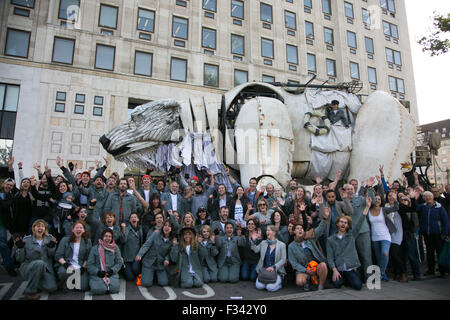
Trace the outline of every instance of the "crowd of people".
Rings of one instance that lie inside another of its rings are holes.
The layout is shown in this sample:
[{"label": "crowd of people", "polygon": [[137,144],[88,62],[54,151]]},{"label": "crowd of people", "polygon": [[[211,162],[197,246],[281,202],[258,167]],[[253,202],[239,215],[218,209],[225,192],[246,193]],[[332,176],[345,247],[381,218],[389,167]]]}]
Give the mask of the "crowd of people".
[{"label": "crowd of people", "polygon": [[[48,166],[43,170],[35,163],[36,176],[23,177],[22,163],[18,163],[19,180],[16,187],[13,158],[9,162],[10,177],[3,182],[0,194],[0,244],[2,264],[11,276],[17,276],[17,270],[28,283],[24,293],[28,299],[38,299],[40,291],[69,290],[67,279],[76,272],[80,277],[78,290],[90,290],[93,295],[119,292],[121,277],[147,288],[156,283],[161,286],[200,287],[205,283],[252,281],[259,290],[276,291],[291,282],[305,290],[322,290],[327,286],[339,288],[346,284],[359,291],[369,275],[368,266],[379,265],[382,281],[397,280],[401,282],[421,279],[421,262],[426,260],[428,268],[426,275],[435,275],[437,265],[442,278],[447,272],[436,260],[449,233],[450,184],[441,190],[424,191],[415,174],[415,185],[395,181],[389,186],[384,179],[383,167],[379,167],[380,175],[364,181],[351,180],[341,186],[339,171],[334,182],[326,184],[319,176],[311,193],[293,179],[285,189],[268,184],[257,189],[257,178],[250,179],[248,188],[242,187],[227,168],[227,174],[234,190],[228,193],[224,184],[216,184],[211,172],[204,172],[204,177],[172,175],[170,179],[154,179],[148,174],[144,175],[137,189],[135,178],[120,178],[117,172],[108,177],[104,176],[108,163],[88,171],[76,173],[76,167],[65,168],[59,156],[56,162],[62,174],[54,176]],[[412,272],[408,277],[408,262]]]}]

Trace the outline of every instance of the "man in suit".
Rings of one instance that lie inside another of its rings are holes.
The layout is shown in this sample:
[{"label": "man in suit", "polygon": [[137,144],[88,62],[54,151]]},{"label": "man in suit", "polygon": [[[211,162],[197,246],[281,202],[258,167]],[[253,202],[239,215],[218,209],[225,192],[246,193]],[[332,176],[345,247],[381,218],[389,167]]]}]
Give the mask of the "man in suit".
[{"label": "man in suit", "polygon": [[349,124],[347,119],[343,111],[344,110],[338,109],[339,105],[339,101],[335,100],[334,99],[331,103],[332,110],[328,111],[327,115],[330,120],[331,124],[333,125],[339,121],[340,120],[342,120],[342,124],[346,127],[348,128]]}]

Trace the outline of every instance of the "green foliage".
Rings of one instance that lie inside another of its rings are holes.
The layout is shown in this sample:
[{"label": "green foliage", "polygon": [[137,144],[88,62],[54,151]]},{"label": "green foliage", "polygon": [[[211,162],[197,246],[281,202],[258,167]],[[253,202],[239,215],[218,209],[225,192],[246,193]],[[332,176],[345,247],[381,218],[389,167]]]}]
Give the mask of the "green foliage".
[{"label": "green foliage", "polygon": [[435,31],[428,36],[423,37],[417,42],[423,47],[422,51],[427,52],[432,56],[437,56],[442,54],[447,53],[450,47],[450,42],[446,33],[450,31],[450,14],[445,15],[437,14],[435,11],[434,16],[434,23],[433,23]]}]

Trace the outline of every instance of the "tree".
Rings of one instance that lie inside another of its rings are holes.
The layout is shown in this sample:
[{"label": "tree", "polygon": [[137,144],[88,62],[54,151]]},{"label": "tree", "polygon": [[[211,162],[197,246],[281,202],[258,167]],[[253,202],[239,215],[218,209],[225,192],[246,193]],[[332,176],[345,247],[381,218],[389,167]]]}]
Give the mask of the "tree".
[{"label": "tree", "polygon": [[450,32],[450,14],[444,15],[434,12],[433,23],[435,30],[436,31],[427,36],[422,37],[418,42],[418,43],[423,46],[422,52],[429,52],[431,56],[437,56],[442,54],[447,53],[450,47],[450,42],[448,38],[448,33],[446,39],[446,33]]},{"label": "tree", "polygon": [[11,158],[12,154],[12,146],[6,145],[3,147],[4,148],[0,147],[0,167],[8,167],[8,160]]}]

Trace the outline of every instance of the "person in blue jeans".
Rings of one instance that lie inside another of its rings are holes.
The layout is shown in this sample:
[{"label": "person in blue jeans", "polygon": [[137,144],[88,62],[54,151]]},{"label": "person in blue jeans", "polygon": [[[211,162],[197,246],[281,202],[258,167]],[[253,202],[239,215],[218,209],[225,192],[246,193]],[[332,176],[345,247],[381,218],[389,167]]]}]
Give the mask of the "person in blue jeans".
[{"label": "person in blue jeans", "polygon": [[391,212],[398,210],[398,205],[390,208],[383,206],[382,196],[377,194],[375,197],[375,202],[370,209],[370,212],[368,218],[371,234],[372,247],[374,251],[377,263],[380,268],[382,281],[389,281],[389,280],[385,272],[389,261],[389,254],[391,243],[391,234],[396,231],[395,225],[394,224],[387,215]]},{"label": "person in blue jeans", "polygon": [[372,201],[370,197],[366,197],[366,205],[361,215],[354,225],[353,229],[351,229],[352,223],[352,218],[348,216],[342,215],[337,218],[335,222],[338,232],[331,236],[327,240],[327,260],[329,268],[332,270],[332,282],[335,288],[341,288],[345,281],[353,288],[357,290],[361,290],[362,284],[360,276],[357,270],[361,264],[358,257],[355,242],[355,238],[358,234],[365,219],[369,211]]},{"label": "person in blue jeans", "polygon": [[240,255],[242,260],[240,270],[240,276],[241,280],[246,281],[251,280],[249,281],[255,282],[257,277],[256,267],[259,260],[260,254],[256,253],[251,250],[251,235],[256,232],[259,236],[259,237],[255,244],[258,245],[262,241],[261,230],[259,228],[259,224],[256,218],[247,220],[247,232],[243,236],[245,240],[245,246],[239,247]]}]

